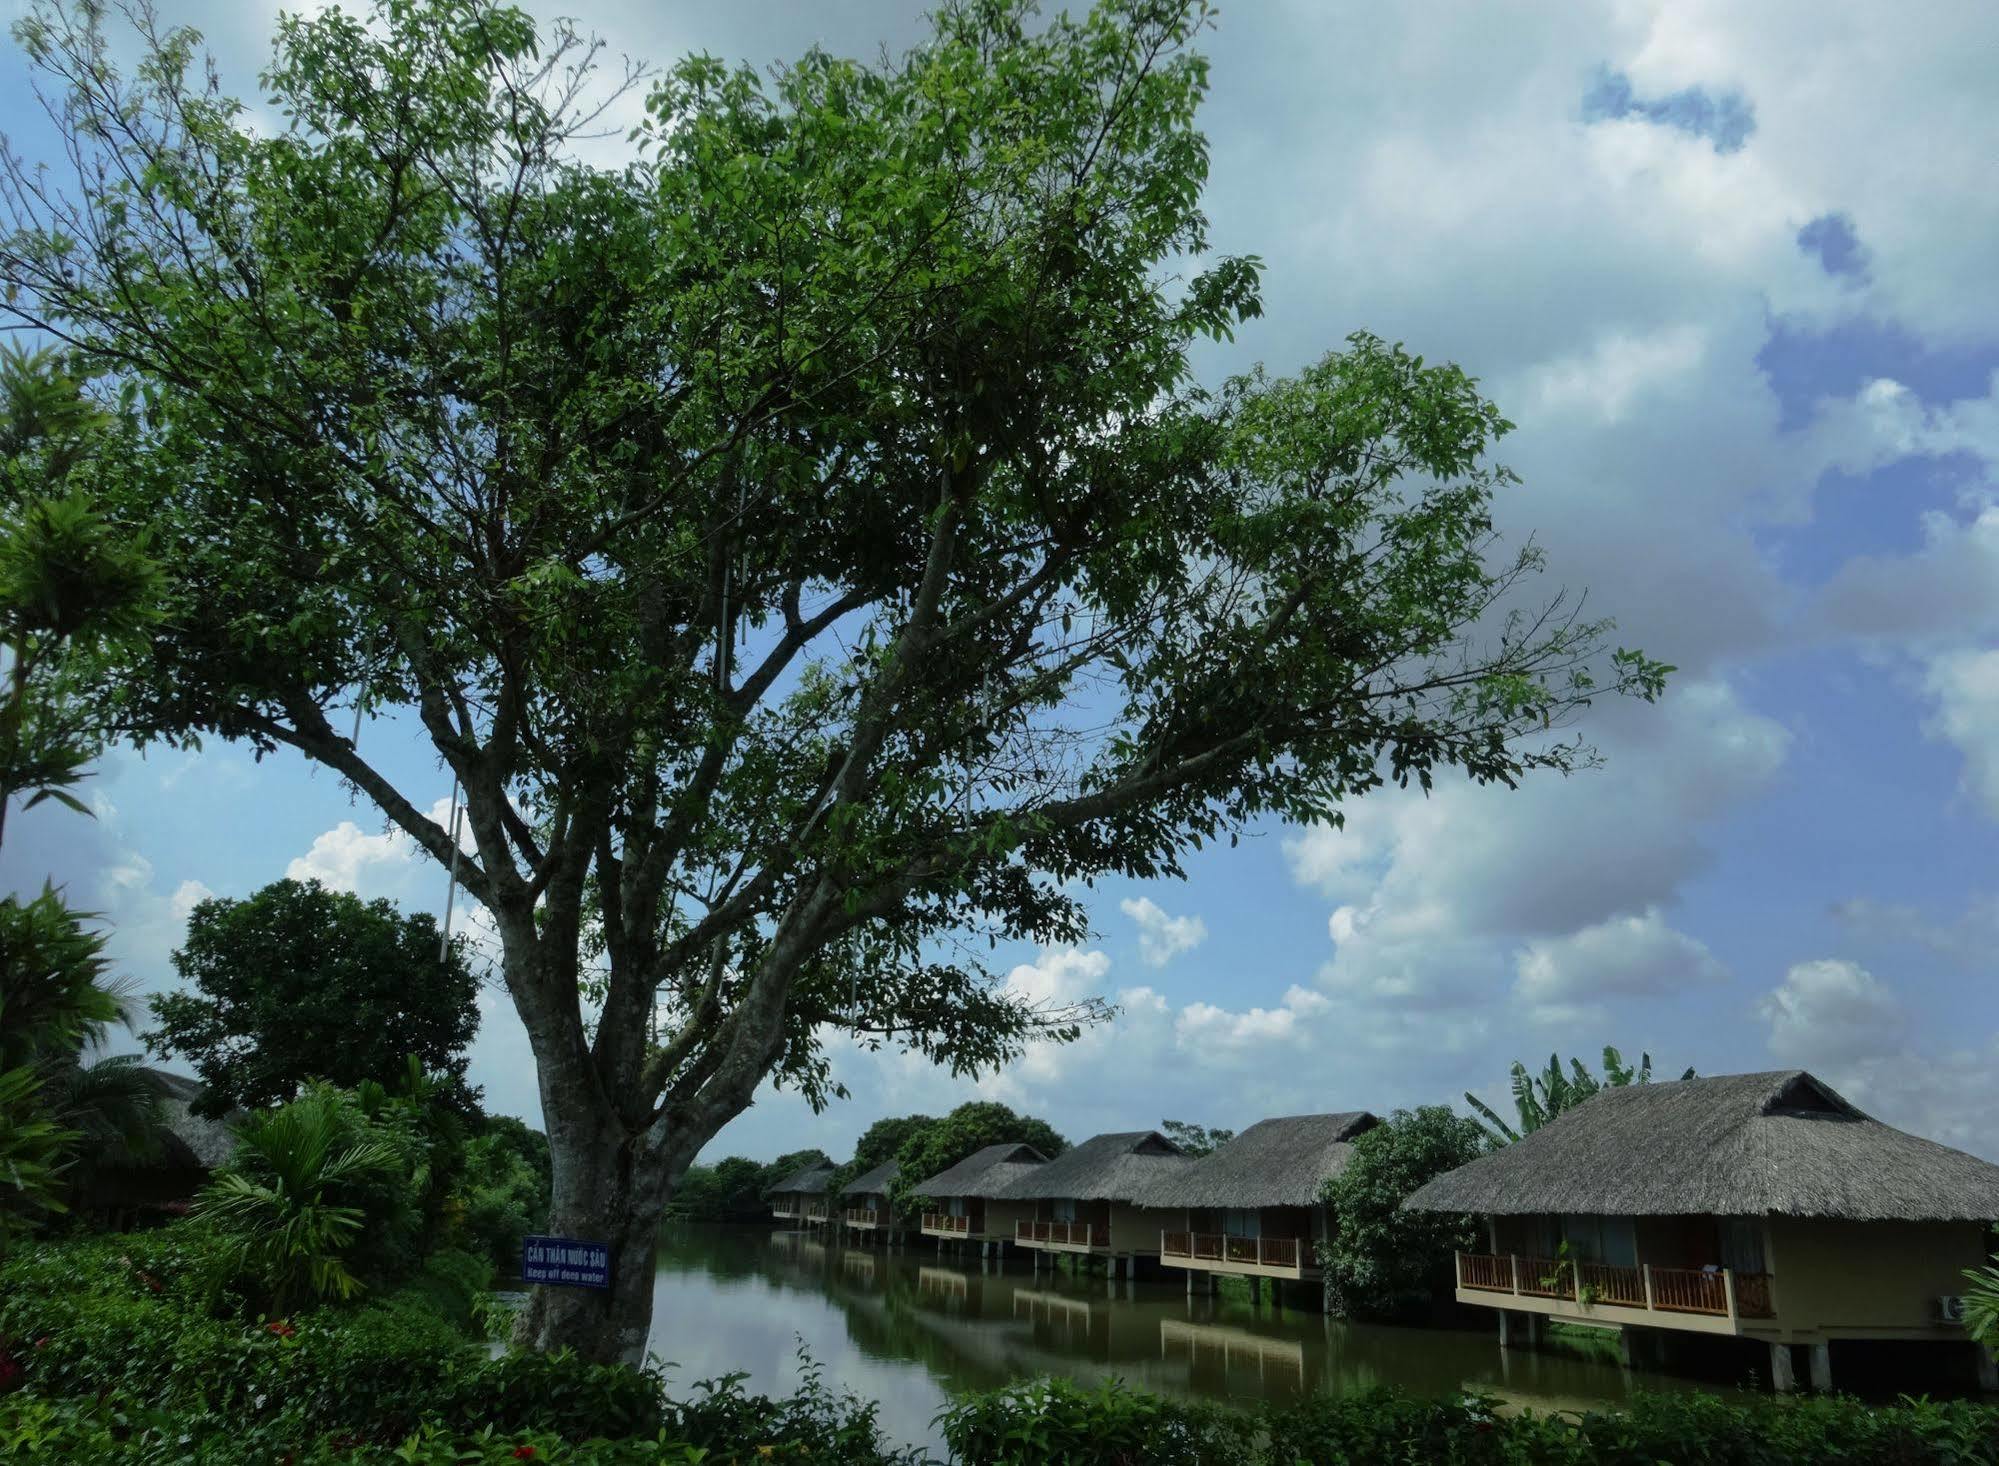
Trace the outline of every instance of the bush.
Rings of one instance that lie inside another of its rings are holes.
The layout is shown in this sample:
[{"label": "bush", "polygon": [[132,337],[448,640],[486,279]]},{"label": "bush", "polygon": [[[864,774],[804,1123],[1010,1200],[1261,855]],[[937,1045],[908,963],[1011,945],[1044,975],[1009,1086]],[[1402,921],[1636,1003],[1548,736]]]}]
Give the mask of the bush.
[{"label": "bush", "polygon": [[1049,1379],[1021,1383],[961,1401],[938,1418],[942,1431],[956,1458],[970,1466],[1037,1466],[1050,1462],[1100,1462],[1126,1466],[1203,1466],[1251,1460],[1256,1418],[1242,1412],[1132,1392],[1113,1382],[1090,1392],[1062,1380]]}]

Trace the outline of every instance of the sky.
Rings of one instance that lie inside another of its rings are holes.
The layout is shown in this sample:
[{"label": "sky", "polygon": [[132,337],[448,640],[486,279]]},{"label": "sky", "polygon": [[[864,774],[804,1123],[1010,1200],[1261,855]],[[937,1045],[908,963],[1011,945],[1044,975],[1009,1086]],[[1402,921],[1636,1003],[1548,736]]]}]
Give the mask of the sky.
[{"label": "sky", "polygon": [[[1432,795],[1386,789],[1351,804],[1343,831],[1270,825],[1191,860],[1185,882],[1103,883],[1090,894],[1094,937],[1076,948],[1018,952],[1010,981],[1035,996],[1112,998],[1117,1020],[972,1084],[905,1055],[836,1052],[851,1098],[815,1116],[791,1093],[765,1093],[707,1151],[763,1156],[815,1144],[840,1157],[873,1118],[990,1097],[1046,1117],[1072,1139],[1179,1118],[1236,1129],[1267,1115],[1501,1098],[1512,1060],[1649,1050],[1662,1074],[1807,1067],[1876,1117],[1999,1161],[1999,270],[1999,99],[1989,83],[1999,9],[1975,5],[1646,3],[1378,6],[1351,0],[1260,0],[1224,7],[1212,34],[1210,231],[1217,251],[1263,256],[1265,316],[1197,361],[1208,382],[1254,363],[1295,371],[1361,328],[1465,367],[1518,428],[1499,454],[1525,481],[1495,505],[1500,528],[1546,548],[1549,587],[1585,588],[1618,637],[1680,668],[1660,705],[1599,706],[1583,724],[1606,766],[1506,791],[1441,778]],[[106,920],[120,969],[160,989],[192,903],[294,875],[441,910],[447,878],[327,773],[215,743],[197,754],[114,752],[95,779],[96,820],[42,810],[9,825],[0,882],[24,890],[51,876]],[[878,0],[693,0],[672,6],[564,0],[616,52],[664,62],[694,49],[761,64],[814,45],[864,57],[922,34],[921,7]],[[471,1071],[493,1109],[539,1117],[527,1039],[498,988],[488,989]],[[250,92],[277,7],[175,0],[162,8],[203,28],[231,85]],[[367,727],[363,745],[444,811],[450,782],[401,724]],[[0,126],[28,156],[45,144],[18,55],[0,60]]]}]

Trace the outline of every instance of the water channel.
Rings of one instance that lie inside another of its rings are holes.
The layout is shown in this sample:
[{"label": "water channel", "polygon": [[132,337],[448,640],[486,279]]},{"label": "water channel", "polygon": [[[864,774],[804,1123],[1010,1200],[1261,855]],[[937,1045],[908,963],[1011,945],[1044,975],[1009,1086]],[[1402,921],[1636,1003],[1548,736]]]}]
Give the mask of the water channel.
[{"label": "water channel", "polygon": [[1314,1312],[1252,1304],[1246,1296],[1189,1297],[1179,1276],[1133,1282],[1033,1269],[1025,1258],[986,1263],[938,1255],[931,1243],[894,1251],[829,1243],[813,1232],[675,1225],[662,1234],[651,1350],[672,1363],[675,1387],[741,1370],[751,1391],[787,1394],[797,1383],[800,1344],[824,1368],[826,1381],[879,1403],[881,1426],[895,1442],[939,1444],[931,1421],[952,1395],[1042,1375],[1061,1375],[1088,1386],[1114,1376],[1155,1392],[1249,1403],[1392,1385],[1431,1395],[1473,1390],[1541,1410],[1576,1408],[1621,1400],[1635,1390],[1711,1389],[1671,1376],[1621,1369],[1612,1356],[1498,1349],[1496,1331],[1381,1327],[1336,1322]]}]

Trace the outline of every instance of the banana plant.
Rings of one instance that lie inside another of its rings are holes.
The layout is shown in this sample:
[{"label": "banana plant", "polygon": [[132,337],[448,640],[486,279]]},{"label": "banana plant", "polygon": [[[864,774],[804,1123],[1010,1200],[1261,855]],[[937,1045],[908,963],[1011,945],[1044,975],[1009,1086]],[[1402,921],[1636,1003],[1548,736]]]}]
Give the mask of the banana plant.
[{"label": "banana plant", "polygon": [[[1558,1054],[1552,1054],[1540,1074],[1531,1073],[1524,1064],[1516,1060],[1510,1070],[1510,1086],[1518,1123],[1510,1123],[1469,1090],[1464,1096],[1494,1146],[1509,1144],[1542,1127],[1606,1087],[1614,1088],[1652,1082],[1652,1061],[1649,1053],[1641,1053],[1638,1066],[1627,1065],[1618,1049],[1607,1045],[1602,1052],[1603,1078],[1593,1075],[1580,1059],[1570,1059],[1566,1072]],[[1691,1065],[1679,1077],[1684,1080],[1696,1077]]]}]

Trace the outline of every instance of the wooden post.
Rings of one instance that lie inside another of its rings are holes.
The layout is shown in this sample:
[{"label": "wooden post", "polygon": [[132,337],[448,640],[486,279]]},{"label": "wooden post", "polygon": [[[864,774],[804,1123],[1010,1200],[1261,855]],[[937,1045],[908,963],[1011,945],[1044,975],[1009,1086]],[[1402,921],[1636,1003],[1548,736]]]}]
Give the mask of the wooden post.
[{"label": "wooden post", "polygon": [[1509,1254],[1511,1270],[1512,1291],[1517,1297],[1520,1293],[1520,1288],[1518,1258],[1517,1254]]},{"label": "wooden post", "polygon": [[1737,1306],[1733,1270],[1724,1268],[1722,1272],[1727,1309],[1727,1315],[1733,1323],[1737,1318]]},{"label": "wooden post", "polygon": [[1649,1263],[1641,1265],[1644,1291],[1644,1306],[1649,1311],[1654,1310],[1654,1297],[1651,1271]]},{"label": "wooden post", "polygon": [[1463,1278],[1463,1253],[1454,1251],[1454,1262],[1455,1284],[1456,1288],[1461,1291],[1464,1287]]},{"label": "wooden post", "polygon": [[1811,1345],[1809,1349],[1809,1368],[1811,1387],[1815,1392],[1830,1393],[1833,1387],[1828,1342],[1821,1341]]}]

